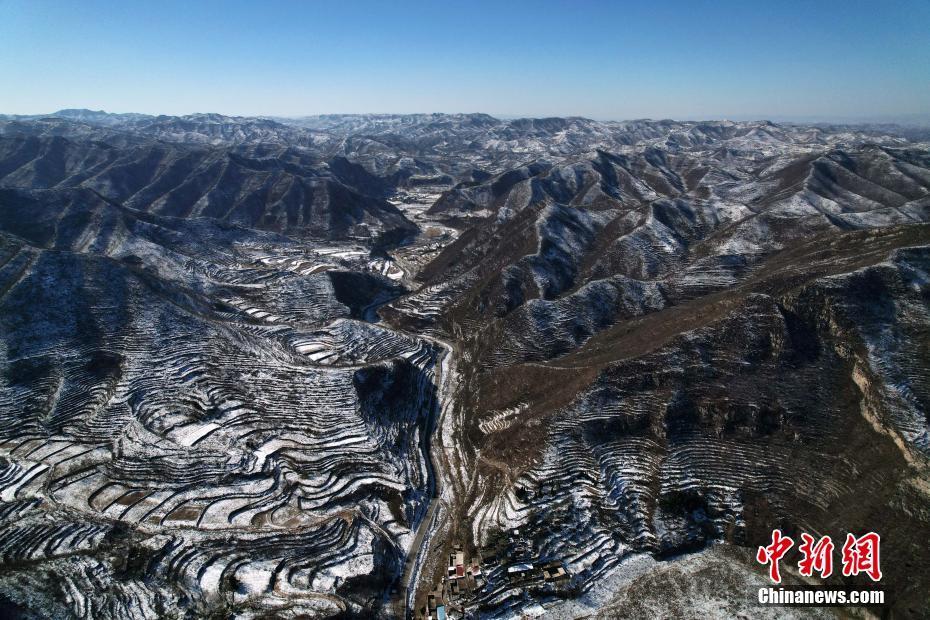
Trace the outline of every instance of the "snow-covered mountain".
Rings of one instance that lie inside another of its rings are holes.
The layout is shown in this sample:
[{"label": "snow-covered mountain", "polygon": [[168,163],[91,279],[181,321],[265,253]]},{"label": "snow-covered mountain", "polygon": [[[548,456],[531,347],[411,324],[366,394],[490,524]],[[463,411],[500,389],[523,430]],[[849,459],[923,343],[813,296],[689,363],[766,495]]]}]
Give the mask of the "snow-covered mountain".
[{"label": "snow-covered mountain", "polygon": [[[0,604],[30,617],[403,617],[422,607],[443,578],[453,546],[481,563],[482,579],[445,598],[450,607],[492,618],[700,614],[703,599],[679,597],[697,578],[736,615],[752,613],[746,592],[765,581],[751,558],[776,526],[789,534],[881,531],[886,562],[882,584],[894,614],[919,616],[924,609],[930,505],[930,147],[919,132],[893,127],[779,125],[768,122],[595,121],[583,118],[497,119],[484,114],[332,115],[291,119],[195,115],[176,117],[65,110],[51,115],[2,117],[0,126]],[[545,581],[540,566],[562,567],[568,578]],[[508,567],[533,565],[527,581],[514,580]]]}]

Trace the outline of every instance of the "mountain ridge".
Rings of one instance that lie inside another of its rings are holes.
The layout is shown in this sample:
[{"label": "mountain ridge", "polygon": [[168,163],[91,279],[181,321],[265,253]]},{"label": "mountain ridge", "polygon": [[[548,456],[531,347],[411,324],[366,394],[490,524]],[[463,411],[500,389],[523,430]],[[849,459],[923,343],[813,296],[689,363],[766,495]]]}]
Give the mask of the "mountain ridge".
[{"label": "mountain ridge", "polygon": [[[728,560],[724,589],[767,584],[751,553],[778,527],[788,534],[881,530],[884,558],[910,558],[882,565],[892,613],[920,618],[928,572],[930,441],[930,143],[912,130],[727,121],[597,121],[582,118],[496,119],[488,115],[330,115],[284,119],[197,114],[179,117],[68,110],[0,122],[0,597],[34,616],[117,618],[222,614],[233,616],[411,617],[439,586],[448,602],[492,618],[544,612],[554,617],[618,614],[635,598],[637,609],[663,609],[691,571],[717,571]],[[458,550],[481,565],[481,580],[453,595],[446,559]],[[537,568],[559,566],[569,577],[549,582]],[[532,565],[527,582],[514,581],[507,568]],[[750,603],[730,597],[733,614],[752,614]],[[680,600],[678,612],[700,616],[701,604]],[[868,586],[865,580],[833,578],[831,586]]]}]

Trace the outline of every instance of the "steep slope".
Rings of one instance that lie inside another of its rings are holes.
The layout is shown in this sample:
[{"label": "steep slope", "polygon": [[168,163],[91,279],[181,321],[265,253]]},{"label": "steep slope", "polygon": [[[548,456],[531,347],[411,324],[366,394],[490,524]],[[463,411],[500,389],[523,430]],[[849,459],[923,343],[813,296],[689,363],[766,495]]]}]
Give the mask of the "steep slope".
[{"label": "steep slope", "polygon": [[[927,336],[930,323],[927,283],[930,204],[928,151],[866,145],[854,149],[748,158],[730,153],[720,160],[647,148],[636,155],[608,154],[524,167],[448,192],[432,208],[434,214],[472,217],[475,224],[421,273],[425,287],[382,313],[393,321],[453,337],[462,353],[456,407],[443,424],[444,443],[454,438],[460,448],[444,464],[450,514],[445,541],[459,541],[491,559],[486,586],[466,600],[493,617],[521,612],[534,602],[553,603],[561,595],[545,588],[528,602],[502,569],[517,561],[561,562],[572,575],[572,592],[596,591],[639,553],[664,558],[720,541],[749,547],[764,543],[772,528],[832,533],[835,538],[888,523],[887,544],[900,557],[924,557],[910,534],[930,531],[923,512],[928,466]],[[887,585],[903,614],[921,608],[921,586],[930,576],[901,570],[888,574]],[[862,487],[887,489],[863,500]]]},{"label": "steep slope", "polygon": [[362,168],[339,157],[323,164],[308,154],[286,147],[214,148],[147,142],[129,147],[114,147],[107,143],[56,137],[30,137],[0,138],[0,186],[33,189],[87,188],[132,209],[176,217],[204,217],[264,230],[331,239],[357,235],[375,235],[387,230],[416,230],[399,211],[383,199],[389,188]]},{"label": "steep slope", "polygon": [[451,204],[464,211],[480,209],[490,213],[443,252],[422,275],[427,285],[443,282],[461,292],[449,315],[462,326],[478,325],[500,344],[495,359],[547,359],[566,352],[613,323],[729,287],[744,278],[763,257],[819,233],[925,221],[930,217],[930,160],[925,151],[868,146],[852,152],[836,151],[793,159],[781,157],[758,164],[727,167],[649,149],[639,156],[621,156],[600,152],[596,157],[554,166],[522,167],[478,186],[445,194],[431,209],[434,214],[448,213]]},{"label": "steep slope", "polygon": [[378,614],[395,582],[431,490],[425,443],[436,409],[433,375],[439,353],[432,344],[350,318],[350,309],[338,301],[328,269],[366,270],[367,252],[360,248],[310,246],[278,235],[225,225],[206,218],[175,218],[129,210],[86,188],[74,190],[0,190],[0,347],[3,371],[0,381],[0,462],[3,472],[0,588],[44,615],[124,618],[234,610],[267,613],[284,608],[298,614]]},{"label": "steep slope", "polygon": [[[900,613],[918,615],[923,603],[925,549],[918,542],[930,533],[925,511],[930,460],[927,352],[930,335],[930,227],[914,224],[882,231],[825,235],[764,261],[749,279],[731,289],[620,322],[567,355],[550,362],[490,364],[482,357],[460,364],[462,387],[448,430],[461,442],[456,460],[448,459],[456,483],[448,495],[452,515],[448,539],[468,542],[493,559],[488,567],[507,567],[507,558],[526,557],[536,562],[560,561],[573,575],[573,586],[583,592],[595,588],[637,554],[647,552],[660,558],[702,548],[713,540],[751,547],[764,543],[775,526],[793,535],[809,530],[843,539],[846,531],[881,529],[884,557],[910,558],[911,565],[889,563],[882,583]],[[502,571],[488,573],[488,584],[471,601],[489,614],[516,613],[528,604]],[[522,551],[493,542],[519,531]],[[541,593],[536,601],[552,602],[556,593]],[[514,347],[506,334],[497,341]]]}]

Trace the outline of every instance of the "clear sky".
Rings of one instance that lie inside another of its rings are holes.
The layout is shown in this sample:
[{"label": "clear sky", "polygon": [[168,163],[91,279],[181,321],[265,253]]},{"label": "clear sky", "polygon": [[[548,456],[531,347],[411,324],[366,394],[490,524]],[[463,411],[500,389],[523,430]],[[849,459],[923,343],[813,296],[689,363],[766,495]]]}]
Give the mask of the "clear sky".
[{"label": "clear sky", "polygon": [[0,113],[43,113],[70,107],[167,114],[210,112],[244,115],[297,115],[342,112],[476,112],[525,116],[580,115],[596,118],[703,118],[844,119],[930,115],[930,0],[682,1],[468,1],[265,1],[261,2],[0,0]]}]

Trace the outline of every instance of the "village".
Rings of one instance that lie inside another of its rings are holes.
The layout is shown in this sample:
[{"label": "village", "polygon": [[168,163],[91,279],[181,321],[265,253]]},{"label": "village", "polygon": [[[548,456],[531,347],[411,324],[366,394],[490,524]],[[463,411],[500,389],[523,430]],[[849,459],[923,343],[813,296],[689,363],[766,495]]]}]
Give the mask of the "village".
[{"label": "village", "polygon": [[520,602],[528,598],[562,598],[572,594],[573,583],[572,576],[566,569],[562,559],[547,557],[534,549],[531,539],[523,535],[518,528],[501,534],[487,547],[476,553],[475,557],[467,557],[463,545],[455,543],[446,558],[446,568],[440,582],[427,596],[426,604],[420,607],[414,616],[417,620],[466,620],[482,618],[482,608],[493,608],[499,613],[502,607],[506,608],[506,601]]}]

